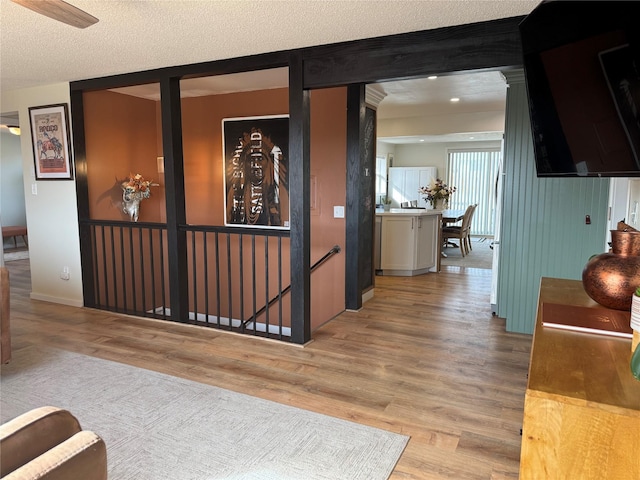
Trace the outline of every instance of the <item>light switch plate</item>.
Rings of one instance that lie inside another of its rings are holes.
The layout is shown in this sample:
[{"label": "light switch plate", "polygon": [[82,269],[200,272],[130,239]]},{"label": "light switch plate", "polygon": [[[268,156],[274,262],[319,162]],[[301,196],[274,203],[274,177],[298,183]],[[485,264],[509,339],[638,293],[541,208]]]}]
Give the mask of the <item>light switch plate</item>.
[{"label": "light switch plate", "polygon": [[334,206],[334,218],[344,218],[345,214],[344,211],[344,206]]}]

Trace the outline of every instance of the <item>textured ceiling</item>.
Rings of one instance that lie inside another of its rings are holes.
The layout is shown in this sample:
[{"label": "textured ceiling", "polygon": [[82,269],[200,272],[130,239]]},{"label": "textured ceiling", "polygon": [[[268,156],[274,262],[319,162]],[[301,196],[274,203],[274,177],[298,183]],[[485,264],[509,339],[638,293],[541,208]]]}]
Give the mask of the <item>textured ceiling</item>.
[{"label": "textured ceiling", "polygon": [[435,28],[528,14],[538,4],[539,0],[297,0],[166,0],[160,1],[68,0],[74,5],[98,18],[99,22],[85,29],[78,29],[43,16],[7,0],[0,0],[0,87],[3,91],[55,83],[86,79],[163,67],[238,57],[247,55]]},{"label": "textured ceiling", "polygon": [[[67,0],[72,4],[98,18],[99,22],[85,29],[72,27],[36,13],[7,0],[0,0],[0,88],[2,92],[38,86],[242,56],[436,28],[529,14],[538,4],[539,0],[263,0]],[[379,86],[386,94],[378,110],[379,118],[409,117],[424,114],[426,104],[432,114],[454,108],[458,111],[494,110],[504,104],[505,84],[498,71],[478,74],[441,77],[435,83],[426,79],[384,83]],[[181,87],[183,96],[192,96],[286,86],[287,76],[286,69],[274,69],[267,72],[228,75],[183,81]],[[392,143],[412,143],[420,141],[451,141],[468,140],[468,134],[451,136],[388,138]],[[122,93],[157,99],[160,93],[156,84],[120,89]],[[5,112],[0,104],[3,125],[17,124],[17,112]],[[498,139],[502,132],[478,132],[476,139]],[[453,95],[462,101],[453,108],[448,101]]]}]

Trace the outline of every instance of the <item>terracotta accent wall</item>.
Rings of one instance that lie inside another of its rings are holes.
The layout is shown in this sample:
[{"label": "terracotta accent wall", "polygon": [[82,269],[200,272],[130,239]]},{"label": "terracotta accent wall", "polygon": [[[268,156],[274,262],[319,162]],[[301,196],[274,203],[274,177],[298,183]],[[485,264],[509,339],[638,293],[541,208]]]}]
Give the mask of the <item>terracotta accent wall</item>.
[{"label": "terracotta accent wall", "polygon": [[311,239],[311,264],[315,263],[335,245],[339,245],[342,251],[334,256],[312,273],[311,280],[311,326],[313,331],[345,309],[345,245],[346,227],[345,218],[333,218],[333,206],[346,206],[346,105],[347,91],[345,87],[329,89],[313,90],[311,94],[311,166],[310,171],[312,184]]},{"label": "terracotta accent wall", "polygon": [[[130,221],[129,216],[122,211],[122,191],[121,184],[129,175],[138,173],[160,185],[151,188],[151,197],[142,201],[140,207],[139,222],[166,222],[164,178],[158,171],[157,157],[162,155],[159,102],[108,91],[97,91],[83,93],[90,218],[96,220]],[[168,284],[163,284],[159,279],[168,278],[167,265],[165,261],[163,273],[161,258],[167,253],[160,250],[159,230],[153,233],[154,241],[153,248],[146,233],[143,238],[139,230],[130,231],[125,228],[100,227],[96,230],[93,241],[96,248],[97,260],[94,266],[97,280],[96,291],[97,301],[124,310],[137,307],[145,310],[165,306],[160,299],[168,299]],[[149,262],[149,258],[156,258],[152,266]],[[151,298],[156,299],[156,304],[152,304]]]},{"label": "terracotta accent wall", "polygon": [[[288,89],[275,89],[263,91],[182,99],[183,147],[184,151],[187,222],[191,224],[224,225],[224,200],[222,119],[227,118],[288,114]],[[346,88],[314,90],[311,96],[311,125],[312,227],[311,263],[314,263],[336,245],[344,249],[345,219],[333,219],[333,206],[345,205],[346,191]],[[332,258],[312,274],[312,330],[317,328],[344,310],[345,267],[344,251]],[[289,262],[288,241],[284,241],[283,274],[285,287],[289,282]],[[259,271],[257,288],[260,292],[264,287],[262,268],[257,265]],[[276,256],[275,246],[270,246],[270,263]],[[244,277],[250,278],[250,264],[245,264]],[[206,295],[200,282],[198,298],[204,299]],[[239,286],[232,291],[232,298],[239,299]],[[245,300],[245,311],[250,311],[251,298]],[[283,210],[287,205],[288,197],[282,196]],[[232,255],[237,255],[238,245],[232,247]],[[208,242],[208,252],[214,251],[212,242]],[[241,305],[235,304],[232,310],[238,312]],[[269,291],[275,292],[275,285],[269,285]],[[284,314],[288,319],[288,301]],[[252,230],[239,228],[249,234]],[[228,267],[225,260],[223,268]],[[198,249],[201,242],[197,239]],[[228,291],[224,290],[223,299]]]},{"label": "terracotta accent wall", "polygon": [[103,220],[129,220],[128,216],[122,212],[122,191],[120,183],[126,179],[130,173],[140,173],[147,179],[159,183],[160,187],[152,187],[151,197],[141,202],[139,221],[161,222],[165,219],[164,196],[164,180],[158,172],[157,157],[163,154],[157,150],[161,142],[157,117],[158,111],[157,102],[108,91],[85,92],[83,98],[84,106],[88,184],[91,218]]},{"label": "terracotta accent wall", "polygon": [[[273,89],[268,90],[189,98],[182,99],[182,121],[187,223],[201,225],[224,225],[224,199],[222,119],[228,118],[288,114],[288,89]],[[283,193],[282,208],[288,208],[288,194]]]},{"label": "terracotta accent wall", "polygon": [[[92,219],[127,220],[121,209],[121,182],[128,173],[139,173],[162,184],[152,190],[152,198],[142,201],[140,221],[163,222],[166,218],[164,206],[164,176],[157,169],[157,157],[161,155],[160,103],[106,91],[85,93],[85,128],[87,140],[87,162]],[[260,309],[279,289],[277,271],[282,268],[282,289],[290,284],[289,239],[284,238],[280,247],[275,239],[258,238],[253,246],[250,238],[251,228],[237,227],[238,235],[207,235],[206,245],[209,262],[206,280],[204,266],[204,234],[198,233],[188,236],[189,286],[189,311],[246,320],[255,308]],[[182,116],[186,213],[188,225],[224,226],[224,196],[222,119],[230,118],[288,114],[288,88],[182,99]],[[311,174],[312,178],[311,245],[311,264],[315,263],[335,245],[344,250],[345,218],[333,218],[333,206],[345,206],[346,172],[346,88],[313,91],[311,97]],[[311,275],[312,329],[316,329],[344,310],[345,257],[343,251],[330,259]],[[290,296],[285,294],[283,303],[269,310],[269,324],[277,323],[281,316],[284,326],[290,325]],[[281,191],[282,208],[288,212],[289,202],[288,192]],[[217,272],[215,258],[216,243],[220,253]],[[105,276],[116,284],[113,271]],[[282,256],[282,264],[276,264],[279,250]],[[257,321],[265,322],[264,313]],[[240,243],[239,234],[245,234]]]},{"label": "terracotta accent wall", "polygon": [[[188,255],[191,260],[189,268],[190,293],[194,291],[194,274],[197,279],[196,294],[190,296],[190,311],[204,312],[209,309],[210,320],[217,321],[218,311],[222,320],[228,318],[247,320],[255,309],[259,310],[279,291],[277,271],[282,270],[282,289],[289,284],[289,239],[284,238],[282,250],[282,263],[277,265],[278,247],[275,239],[271,239],[267,248],[262,238],[257,239],[255,254],[252,250],[250,236],[253,229],[245,227],[236,227],[237,234],[228,237],[208,235],[206,247],[209,264],[206,278],[204,266],[204,240],[202,234],[189,238]],[[259,91],[185,98],[181,100],[182,116],[186,218],[188,225],[224,226],[224,164],[222,119],[229,118],[288,114],[288,88]],[[282,313],[283,325],[290,326],[290,298],[285,295]],[[282,315],[277,306],[269,310],[269,324]],[[289,201],[288,192],[281,191],[282,210],[288,210]],[[219,254],[218,274],[215,267],[215,254],[217,246]],[[242,242],[242,255],[239,238],[239,234],[246,234]],[[266,315],[260,315],[258,322],[266,323]],[[265,281],[267,267],[269,271],[269,282]],[[217,293],[218,285],[220,289],[219,298]]]}]

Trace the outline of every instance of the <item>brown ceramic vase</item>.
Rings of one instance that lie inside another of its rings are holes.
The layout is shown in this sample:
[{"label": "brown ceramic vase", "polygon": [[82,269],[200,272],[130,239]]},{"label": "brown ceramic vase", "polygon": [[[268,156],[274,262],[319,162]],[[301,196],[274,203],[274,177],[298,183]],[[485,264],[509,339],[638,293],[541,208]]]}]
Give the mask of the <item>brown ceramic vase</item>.
[{"label": "brown ceramic vase", "polygon": [[596,302],[611,309],[631,311],[632,296],[636,288],[640,287],[640,232],[612,230],[611,252],[605,253],[592,257],[586,265],[582,273],[582,280],[585,291]]}]

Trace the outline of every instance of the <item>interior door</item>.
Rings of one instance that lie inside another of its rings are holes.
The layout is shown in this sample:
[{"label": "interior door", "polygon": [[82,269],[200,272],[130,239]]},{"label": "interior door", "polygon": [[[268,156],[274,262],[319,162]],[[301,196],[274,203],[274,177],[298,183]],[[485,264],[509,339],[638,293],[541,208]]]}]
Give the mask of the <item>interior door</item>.
[{"label": "interior door", "polygon": [[629,199],[626,217],[626,223],[628,224],[637,230],[640,230],[640,179],[631,179],[629,183]]},{"label": "interior door", "polygon": [[496,182],[496,196],[495,201],[496,203],[494,225],[494,239],[492,243],[493,250],[492,271],[492,275],[490,301],[492,311],[495,315],[497,308],[498,274],[499,270],[500,240],[502,207],[503,189],[503,177],[504,139],[501,145],[501,151]]}]

